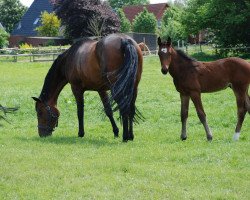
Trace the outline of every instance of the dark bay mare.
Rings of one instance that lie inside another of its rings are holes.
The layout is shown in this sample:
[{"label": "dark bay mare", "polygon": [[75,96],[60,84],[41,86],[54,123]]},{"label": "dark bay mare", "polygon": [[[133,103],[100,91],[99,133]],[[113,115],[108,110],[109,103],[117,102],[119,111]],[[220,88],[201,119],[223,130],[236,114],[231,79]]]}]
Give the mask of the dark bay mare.
[{"label": "dark bay mare", "polygon": [[[36,108],[38,120],[38,132],[41,137],[51,135],[57,125],[60,112],[57,108],[57,100],[60,93],[64,86],[69,83],[76,100],[77,106],[77,111],[79,126],[78,137],[84,137],[84,92],[89,90],[98,92],[104,106],[104,110],[112,125],[114,136],[117,137],[119,130],[113,117],[113,111],[111,107],[112,101],[116,102],[116,106],[113,110],[119,110],[123,127],[123,141],[133,140],[133,124],[136,110],[135,105],[137,94],[137,88],[141,78],[143,57],[140,49],[136,42],[131,38],[122,34],[111,34],[98,41],[88,39],[80,41],[71,46],[68,50],[57,57],[46,76],[42,90],[39,98],[33,97],[36,102]],[[111,90],[111,97],[108,97],[107,90]]]},{"label": "dark bay mare", "polygon": [[181,103],[181,116],[182,126],[181,139],[185,141],[187,137],[186,130],[186,123],[188,115],[189,103],[190,97],[194,104],[199,118],[205,129],[207,138],[208,140],[212,140],[212,134],[210,130],[206,119],[206,115],[203,108],[201,100],[201,93],[212,92],[218,91],[226,88],[231,87],[236,97],[238,112],[238,120],[235,131],[234,140],[239,140],[240,132],[247,110],[250,115],[250,98],[248,92],[250,81],[250,63],[242,59],[234,57],[222,59],[211,62],[199,62],[189,57],[180,50],[176,50],[172,47],[170,38],[166,41],[162,42],[160,37],[158,39],[159,50],[158,53],[161,64],[161,70],[163,74],[167,74],[168,70],[173,79],[176,89],[180,93]]}]

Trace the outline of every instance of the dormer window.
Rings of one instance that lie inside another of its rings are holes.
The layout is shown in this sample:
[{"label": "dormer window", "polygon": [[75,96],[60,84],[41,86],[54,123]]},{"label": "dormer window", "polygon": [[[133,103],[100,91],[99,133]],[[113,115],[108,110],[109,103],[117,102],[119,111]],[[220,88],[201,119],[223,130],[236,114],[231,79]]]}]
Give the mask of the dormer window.
[{"label": "dormer window", "polygon": [[33,24],[34,25],[35,25],[39,22],[40,18],[36,18]]},{"label": "dormer window", "polygon": [[21,29],[22,26],[20,21],[18,24],[17,30]]}]

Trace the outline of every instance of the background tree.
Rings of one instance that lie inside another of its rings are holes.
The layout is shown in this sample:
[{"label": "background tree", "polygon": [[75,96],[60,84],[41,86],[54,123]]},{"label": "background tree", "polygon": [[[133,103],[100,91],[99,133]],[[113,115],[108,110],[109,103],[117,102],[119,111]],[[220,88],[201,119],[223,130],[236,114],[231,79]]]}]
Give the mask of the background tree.
[{"label": "background tree", "polygon": [[59,20],[55,13],[49,13],[46,11],[45,11],[41,13],[41,23],[42,25],[36,28],[36,30],[40,36],[45,36],[49,37],[58,36],[59,34],[59,29],[61,25],[61,20]]},{"label": "background tree", "polygon": [[0,49],[5,47],[10,43],[8,41],[9,35],[4,29],[0,28]]},{"label": "background tree", "polygon": [[162,24],[160,32],[160,34],[163,39],[167,39],[168,35],[172,40],[175,44],[178,40],[183,40],[187,38],[187,35],[184,28],[183,27],[182,23],[181,18],[183,14],[183,8],[180,4],[176,4],[179,6],[173,5],[164,12],[162,20]]},{"label": "background tree", "polygon": [[157,27],[157,20],[154,14],[148,12],[148,11],[145,7],[144,10],[140,13],[137,15],[133,21],[133,30],[134,32],[145,33],[156,33]]},{"label": "background tree", "polygon": [[102,35],[102,36],[117,32],[118,32],[120,28],[120,24],[119,19],[117,15],[107,3],[99,0],[56,0],[54,6],[55,11],[57,15],[61,20],[63,25],[65,25],[65,31],[69,38],[76,38],[93,36],[98,35]]},{"label": "background tree", "polygon": [[128,5],[145,5],[149,4],[149,0],[107,0],[107,1],[113,9],[118,10],[118,9]]},{"label": "background tree", "polygon": [[130,31],[131,29],[131,25],[130,21],[126,18],[125,14],[122,9],[118,9],[118,12],[117,12],[120,19],[120,32],[121,32],[125,33]]},{"label": "background tree", "polygon": [[187,33],[191,34],[195,34],[202,30],[209,29],[214,35],[212,42],[222,47],[248,46],[250,46],[250,4],[249,0],[189,0],[185,9],[183,13],[182,21],[184,26]]},{"label": "background tree", "polygon": [[0,15],[0,21],[5,28],[8,33],[11,33],[14,28],[15,24],[17,24],[20,20],[24,14],[27,10],[27,7],[23,6],[20,2],[19,0],[2,0],[1,6]]}]

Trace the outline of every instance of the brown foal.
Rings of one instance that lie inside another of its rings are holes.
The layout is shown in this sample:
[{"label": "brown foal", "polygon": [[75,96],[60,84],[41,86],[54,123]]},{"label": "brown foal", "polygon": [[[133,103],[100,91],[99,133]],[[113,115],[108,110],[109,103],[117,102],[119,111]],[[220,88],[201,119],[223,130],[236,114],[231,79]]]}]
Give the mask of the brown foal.
[{"label": "brown foal", "polygon": [[159,49],[158,53],[161,64],[161,70],[163,74],[167,74],[168,70],[173,79],[176,89],[180,93],[181,103],[181,118],[182,124],[181,139],[185,141],[187,137],[186,130],[186,124],[188,116],[189,105],[190,97],[194,104],[199,118],[205,129],[208,141],[212,140],[212,134],[207,122],[201,99],[201,93],[212,92],[218,91],[228,87],[232,88],[236,97],[238,112],[238,120],[233,139],[238,140],[240,135],[240,131],[247,111],[250,115],[250,98],[248,92],[250,81],[250,63],[240,58],[232,57],[218,60],[211,62],[199,62],[189,57],[180,50],[175,50],[172,46],[170,37],[167,41],[162,42],[159,36],[158,41]]}]

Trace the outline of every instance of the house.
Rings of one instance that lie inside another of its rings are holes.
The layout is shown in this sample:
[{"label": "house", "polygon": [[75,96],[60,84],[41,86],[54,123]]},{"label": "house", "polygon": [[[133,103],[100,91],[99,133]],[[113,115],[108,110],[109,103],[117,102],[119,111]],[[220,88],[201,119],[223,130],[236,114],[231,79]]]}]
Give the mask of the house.
[{"label": "house", "polygon": [[127,6],[123,7],[123,10],[127,19],[132,23],[136,16],[137,15],[144,10],[144,6],[149,12],[154,14],[157,20],[159,28],[161,25],[161,20],[165,11],[169,6],[167,3],[160,3],[158,4],[153,4],[143,5],[139,5]]},{"label": "house", "polygon": [[0,29],[4,29],[4,27],[2,25],[0,21]]},{"label": "house", "polygon": [[41,25],[40,17],[42,12],[46,11],[50,13],[53,12],[53,6],[50,0],[34,0],[34,1],[29,8],[22,18],[20,22],[16,25],[15,29],[12,31],[11,36],[9,41],[10,43],[10,47],[14,47],[21,43],[26,43],[30,44],[34,46],[42,46],[52,40],[61,43],[63,40],[62,38],[58,38],[38,37],[38,32],[34,29]]}]

